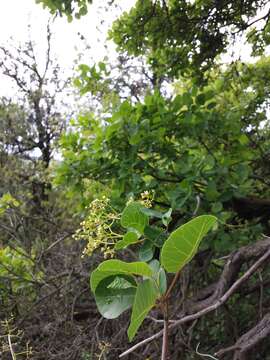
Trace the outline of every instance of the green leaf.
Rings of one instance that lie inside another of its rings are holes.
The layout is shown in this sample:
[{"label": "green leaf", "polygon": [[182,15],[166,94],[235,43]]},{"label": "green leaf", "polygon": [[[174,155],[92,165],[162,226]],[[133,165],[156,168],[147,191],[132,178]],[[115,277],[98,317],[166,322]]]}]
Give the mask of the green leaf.
[{"label": "green leaf", "polygon": [[149,217],[161,218],[160,219],[164,216],[164,214],[158,211],[148,208],[146,208],[142,207],[141,211]]},{"label": "green leaf", "polygon": [[182,269],[192,258],[195,254],[202,239],[212,227],[216,224],[217,220],[215,216],[209,215],[203,215],[194,219],[183,225],[173,232],[171,234],[164,244],[161,251],[161,263],[164,268],[169,272],[175,273]]},{"label": "green leaf", "polygon": [[158,273],[160,268],[160,264],[158,260],[156,259],[152,260],[149,264],[149,265],[153,271],[154,278],[157,278]]},{"label": "green leaf", "polygon": [[166,293],[167,287],[167,281],[166,274],[163,268],[160,268],[158,275],[158,280],[159,290],[162,295]]},{"label": "green leaf", "polygon": [[[113,281],[113,282],[108,285],[107,288],[116,289],[125,289],[136,286],[136,282],[135,285],[130,282],[131,281],[126,280],[126,278],[118,276],[116,276]],[[131,278],[132,280],[134,279],[132,278]]]},{"label": "green leaf", "polygon": [[160,295],[165,294],[167,289],[167,283],[166,274],[164,270],[160,265],[159,261],[155,259],[149,263],[149,264],[153,271],[153,278],[156,282],[157,283]]},{"label": "green leaf", "polygon": [[90,284],[91,289],[94,294],[97,287],[100,282],[106,278],[115,275],[139,275],[148,277],[152,277],[153,272],[149,265],[143,262],[138,262],[126,263],[119,260],[114,259],[105,261],[99,265],[97,269],[91,273]]},{"label": "green leaf", "polygon": [[153,245],[150,240],[146,240],[142,245],[139,250],[139,260],[141,261],[145,261],[145,262],[149,261],[153,258],[154,252]]},{"label": "green leaf", "polygon": [[171,220],[173,219],[171,217],[172,209],[171,207],[162,217],[162,222],[164,226],[168,226]]},{"label": "green leaf", "polygon": [[133,339],[138,329],[149,312],[155,304],[158,297],[158,292],[155,284],[153,280],[147,279],[138,285],[133,306],[132,310],[131,321],[128,330],[128,336],[130,341]]},{"label": "green leaf", "polygon": [[197,95],[196,100],[195,100],[197,105],[203,105],[205,102],[205,95],[203,93],[199,93],[201,94]]},{"label": "green leaf", "polygon": [[163,229],[155,227],[150,226],[146,226],[144,232],[145,236],[157,247],[162,247],[163,244],[166,239],[166,235],[163,230]]},{"label": "green leaf", "polygon": [[130,245],[133,244],[137,243],[139,238],[138,234],[132,231],[128,231],[124,236],[123,239],[117,242],[115,246],[115,249],[118,250],[125,248]]},{"label": "green leaf", "polygon": [[142,206],[138,203],[134,202],[130,204],[124,209],[124,210],[121,217],[121,225],[125,228],[133,228],[140,232],[142,234],[146,225],[148,225],[149,220],[147,215],[144,214],[142,210]]},{"label": "green leaf", "polygon": [[98,309],[102,316],[109,319],[117,318],[120,314],[126,310],[131,307],[134,301],[136,290],[136,283],[132,276],[125,276],[111,276],[105,279],[99,283],[96,289],[95,294],[95,298]]},{"label": "green leaf", "polygon": [[212,212],[215,213],[221,212],[223,208],[223,206],[221,202],[215,202],[217,203],[213,203],[211,207]]},{"label": "green leaf", "polygon": [[206,199],[209,201],[215,201],[219,196],[220,195],[216,187],[216,183],[212,181],[210,181],[207,186],[205,193]]},{"label": "green leaf", "polygon": [[193,102],[193,101],[190,93],[186,92],[184,94],[183,92],[182,98],[183,104],[187,106],[188,108]]}]

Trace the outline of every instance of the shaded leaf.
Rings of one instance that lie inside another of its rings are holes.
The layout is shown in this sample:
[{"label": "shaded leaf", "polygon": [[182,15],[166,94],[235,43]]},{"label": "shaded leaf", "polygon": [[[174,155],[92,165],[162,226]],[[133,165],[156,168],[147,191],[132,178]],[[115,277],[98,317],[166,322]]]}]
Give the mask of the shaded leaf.
[{"label": "shaded leaf", "polygon": [[149,261],[153,258],[154,252],[153,244],[148,240],[146,240],[142,245],[139,250],[139,260],[142,261],[148,262]]},{"label": "shaded leaf", "polygon": [[162,295],[166,293],[167,289],[167,281],[166,274],[163,268],[160,268],[158,275],[158,280],[159,290]]},{"label": "shaded leaf", "polygon": [[156,259],[152,260],[149,264],[149,265],[153,271],[153,274],[156,279],[160,268],[160,264],[158,260]]},{"label": "shaded leaf", "polygon": [[157,247],[162,247],[162,246],[166,239],[166,235],[163,230],[163,229],[155,227],[150,226],[146,226],[144,232],[145,236]]},{"label": "shaded leaf", "polygon": [[[133,284],[124,277],[116,276],[113,281],[107,287],[107,288],[116,289],[125,289],[136,286],[136,282],[135,285]],[[131,278],[132,280],[134,279],[132,278]]]},{"label": "shaded leaf", "polygon": [[[110,319],[116,318],[123,312],[132,306],[134,299],[136,291],[136,283],[134,279],[130,276],[110,276],[99,283],[96,289],[95,294],[95,298],[97,306],[99,311],[105,318]],[[116,286],[123,286],[119,288],[115,288],[116,284],[119,284]]]}]

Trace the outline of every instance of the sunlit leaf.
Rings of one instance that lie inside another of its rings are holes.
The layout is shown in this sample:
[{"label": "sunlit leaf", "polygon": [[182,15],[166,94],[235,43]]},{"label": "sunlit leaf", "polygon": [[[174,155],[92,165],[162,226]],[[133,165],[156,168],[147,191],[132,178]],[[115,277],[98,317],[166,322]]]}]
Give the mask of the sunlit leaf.
[{"label": "sunlit leaf", "polygon": [[192,258],[196,252],[200,243],[202,239],[207,233],[216,223],[217,219],[211,215],[203,215],[194,219],[183,225],[173,232],[171,234],[164,244],[161,251],[161,263],[164,268],[169,272],[177,272],[187,264]]},{"label": "sunlit leaf", "polygon": [[143,213],[141,209],[142,209],[141,205],[138,203],[134,202],[130,204],[124,209],[124,210],[121,217],[121,225],[125,228],[133,228],[140,232],[141,233],[143,233],[145,226],[148,225],[148,216]]},{"label": "sunlit leaf", "polygon": [[132,310],[131,321],[128,330],[128,336],[130,341],[133,339],[138,329],[149,312],[155,304],[159,294],[156,286],[153,280],[147,279],[138,285],[133,306]]},{"label": "sunlit leaf", "polygon": [[118,250],[123,249],[130,245],[138,242],[139,237],[137,233],[132,231],[129,231],[124,235],[123,239],[117,242],[115,246],[115,249]]}]

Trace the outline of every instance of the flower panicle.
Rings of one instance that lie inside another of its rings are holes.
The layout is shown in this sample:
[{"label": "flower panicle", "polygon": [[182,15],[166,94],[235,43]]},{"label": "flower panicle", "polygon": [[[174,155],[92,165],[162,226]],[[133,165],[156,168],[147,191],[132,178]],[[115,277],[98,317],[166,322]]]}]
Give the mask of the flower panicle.
[{"label": "flower panicle", "polygon": [[112,228],[115,222],[115,221],[119,219],[119,214],[110,206],[108,198],[104,197],[100,199],[96,199],[91,202],[87,208],[88,210],[88,215],[85,220],[80,223],[80,227],[75,233],[73,237],[76,240],[86,240],[87,243],[83,251],[82,256],[91,256],[95,250],[99,249],[103,254],[105,258],[109,258],[114,256],[114,246],[118,235],[112,231],[111,227]]}]

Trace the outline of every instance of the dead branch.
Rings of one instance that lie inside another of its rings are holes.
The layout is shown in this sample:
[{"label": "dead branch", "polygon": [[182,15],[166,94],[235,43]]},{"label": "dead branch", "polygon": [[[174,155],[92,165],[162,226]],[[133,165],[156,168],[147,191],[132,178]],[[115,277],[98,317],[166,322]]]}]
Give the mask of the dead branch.
[{"label": "dead branch", "polygon": [[246,333],[240,337],[234,345],[224,349],[219,350],[215,355],[220,358],[224,356],[227,353],[231,351],[235,351],[233,360],[242,360],[245,353],[249,350],[253,348],[260,342],[268,336],[270,335],[270,313],[267,313],[258,324],[251,329]]},{"label": "dead branch", "polygon": [[190,314],[201,310],[209,306],[219,299],[236,280],[240,270],[242,266],[250,261],[259,257],[263,254],[269,249],[270,245],[270,238],[267,237],[262,240],[254,244],[243,247],[234,252],[228,257],[222,273],[219,279],[216,283],[212,284],[206,288],[202,289],[196,296],[186,302],[185,308],[188,312],[182,315]]}]

